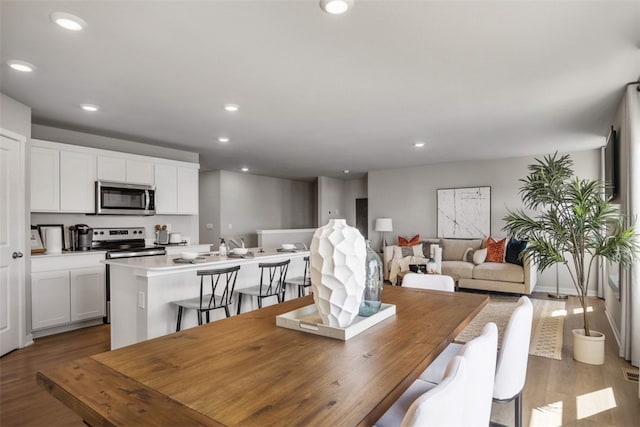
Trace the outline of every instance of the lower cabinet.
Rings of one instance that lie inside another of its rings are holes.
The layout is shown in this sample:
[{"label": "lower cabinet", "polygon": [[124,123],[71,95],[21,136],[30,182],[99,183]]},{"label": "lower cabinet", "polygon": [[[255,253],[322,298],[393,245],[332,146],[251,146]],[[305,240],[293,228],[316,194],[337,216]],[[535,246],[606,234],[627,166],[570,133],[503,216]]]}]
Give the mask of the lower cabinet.
[{"label": "lower cabinet", "polygon": [[70,279],[68,271],[55,271],[47,272],[33,273],[31,277],[32,313],[32,329],[40,329],[65,324],[70,322]]},{"label": "lower cabinet", "polygon": [[35,272],[31,274],[32,324],[32,329],[36,330],[99,318],[105,316],[105,269],[103,265],[99,267],[83,268],[54,271]]},{"label": "lower cabinet", "polygon": [[105,267],[99,268],[91,268],[72,270],[70,272],[70,299],[71,321],[81,321],[105,316],[105,308],[106,304],[105,297]]}]

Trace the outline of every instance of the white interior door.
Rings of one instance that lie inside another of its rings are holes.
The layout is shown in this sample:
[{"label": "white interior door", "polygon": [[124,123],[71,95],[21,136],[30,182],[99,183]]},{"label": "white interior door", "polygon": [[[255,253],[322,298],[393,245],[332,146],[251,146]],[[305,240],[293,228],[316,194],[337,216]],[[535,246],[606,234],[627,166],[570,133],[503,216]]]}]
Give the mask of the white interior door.
[{"label": "white interior door", "polygon": [[24,222],[25,191],[24,184],[24,164],[23,143],[16,139],[6,137],[4,130],[0,138],[0,356],[20,346],[22,330],[24,307],[24,281],[25,261],[24,257],[26,237]]}]

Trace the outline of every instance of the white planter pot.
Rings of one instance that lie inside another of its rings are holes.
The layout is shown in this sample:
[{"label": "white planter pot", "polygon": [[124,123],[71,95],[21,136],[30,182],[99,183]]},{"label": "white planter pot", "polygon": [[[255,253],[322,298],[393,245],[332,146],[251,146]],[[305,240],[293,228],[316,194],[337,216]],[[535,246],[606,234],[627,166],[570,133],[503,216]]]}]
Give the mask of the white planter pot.
[{"label": "white planter pot", "polygon": [[347,225],[344,219],[330,220],[328,224],[317,229],[312,240],[310,250],[310,259],[311,279],[314,301],[324,325],[336,327],[348,327],[358,314],[365,285],[365,272],[366,244],[364,238],[356,228]]},{"label": "white planter pot", "polygon": [[576,361],[594,365],[600,365],[604,364],[605,358],[605,335],[599,331],[590,330],[591,336],[585,336],[584,329],[572,329],[573,341],[573,356]]}]

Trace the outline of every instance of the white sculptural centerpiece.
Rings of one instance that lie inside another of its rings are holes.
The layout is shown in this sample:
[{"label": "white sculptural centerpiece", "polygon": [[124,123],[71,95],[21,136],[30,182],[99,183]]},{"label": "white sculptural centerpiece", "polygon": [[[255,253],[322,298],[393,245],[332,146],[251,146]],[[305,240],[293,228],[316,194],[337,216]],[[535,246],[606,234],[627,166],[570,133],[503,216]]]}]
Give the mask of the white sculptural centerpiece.
[{"label": "white sculptural centerpiece", "polygon": [[365,285],[365,270],[366,248],[365,240],[357,229],[346,224],[346,219],[331,219],[328,224],[317,229],[311,242],[310,255],[311,283],[315,304],[322,320],[323,324],[335,327],[348,327],[358,314],[359,309]]}]

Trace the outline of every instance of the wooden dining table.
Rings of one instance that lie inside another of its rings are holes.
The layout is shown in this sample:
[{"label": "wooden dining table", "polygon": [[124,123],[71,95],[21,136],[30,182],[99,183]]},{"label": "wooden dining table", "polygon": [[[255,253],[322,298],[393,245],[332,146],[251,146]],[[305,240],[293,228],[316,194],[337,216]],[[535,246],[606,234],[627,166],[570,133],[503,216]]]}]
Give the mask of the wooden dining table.
[{"label": "wooden dining table", "polygon": [[383,302],[396,305],[396,314],[346,341],[320,336],[276,326],[276,316],[314,303],[310,295],[111,351],[48,368],[37,373],[37,382],[54,396],[77,413],[90,425],[160,425],[173,426],[196,425],[219,426],[371,426],[488,302],[487,295],[441,292],[390,286],[384,286]]}]

